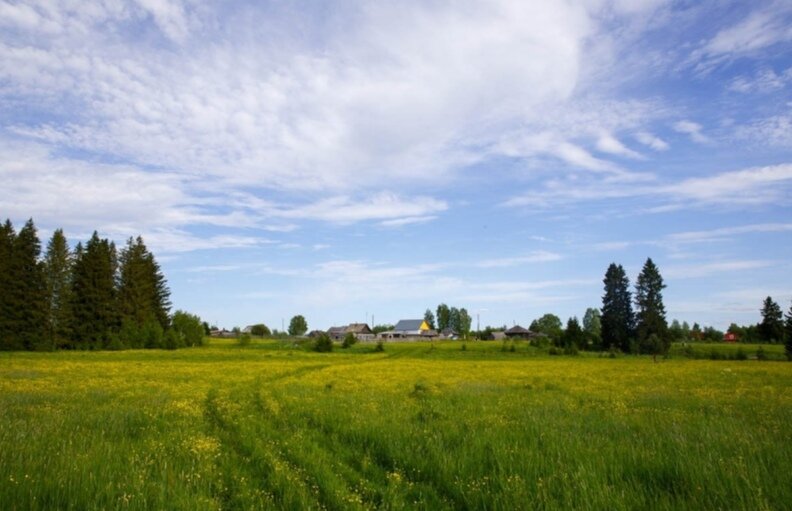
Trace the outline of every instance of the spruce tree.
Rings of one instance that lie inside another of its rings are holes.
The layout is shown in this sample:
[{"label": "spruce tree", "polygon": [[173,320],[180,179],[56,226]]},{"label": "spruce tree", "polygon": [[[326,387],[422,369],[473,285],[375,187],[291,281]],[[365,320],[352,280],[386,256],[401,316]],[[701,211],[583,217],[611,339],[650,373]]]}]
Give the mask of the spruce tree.
[{"label": "spruce tree", "polygon": [[141,237],[135,239],[129,238],[127,245],[122,251],[119,260],[119,273],[118,300],[122,323],[140,330],[149,323],[156,323],[162,331],[166,331],[169,325],[170,294],[164,277],[152,254],[147,249]]},{"label": "spruce tree", "polygon": [[784,328],[782,312],[780,306],[769,296],[764,300],[761,312],[762,320],[759,325],[759,332],[761,341],[773,343],[783,341]]},{"label": "spruce tree", "polygon": [[785,327],[785,352],[788,360],[792,361],[792,304],[786,316]]},{"label": "spruce tree", "polygon": [[72,287],[72,339],[81,346],[93,348],[102,348],[109,340],[112,333],[117,330],[119,324],[118,317],[114,269],[117,260],[114,245],[106,239],[100,239],[96,231],[84,247],[78,246],[75,256]]},{"label": "spruce tree", "polygon": [[[668,329],[662,295],[662,290],[666,287],[657,267],[649,257],[645,263],[643,268],[636,281],[635,294],[635,301],[637,308],[637,337],[642,351],[646,353],[659,354],[666,353],[670,345]],[[653,334],[657,338],[652,338]]]},{"label": "spruce tree", "polygon": [[44,266],[48,303],[48,315],[47,324],[49,340],[53,348],[66,346],[68,342],[71,323],[70,318],[72,261],[72,255],[69,250],[67,241],[61,229],[57,229],[48,243],[47,250],[44,260]]},{"label": "spruce tree", "polygon": [[601,319],[602,337],[604,346],[616,347],[626,352],[630,351],[630,342],[632,338],[634,329],[634,318],[631,294],[629,290],[629,281],[622,266],[611,263],[607,270],[603,281],[605,293],[603,297],[603,302]]},{"label": "spruce tree", "polygon": [[50,345],[47,341],[47,299],[43,265],[39,260],[41,246],[33,220],[29,219],[14,240],[10,262],[10,276],[11,280],[10,295],[12,308],[9,312],[13,330],[10,336],[12,349],[48,349]]},{"label": "spruce tree", "polygon": [[14,331],[14,327],[12,319],[13,308],[12,299],[12,288],[14,283],[11,274],[11,262],[14,242],[16,235],[10,220],[6,220],[4,224],[0,225],[0,349],[5,350],[13,349],[12,336]]}]

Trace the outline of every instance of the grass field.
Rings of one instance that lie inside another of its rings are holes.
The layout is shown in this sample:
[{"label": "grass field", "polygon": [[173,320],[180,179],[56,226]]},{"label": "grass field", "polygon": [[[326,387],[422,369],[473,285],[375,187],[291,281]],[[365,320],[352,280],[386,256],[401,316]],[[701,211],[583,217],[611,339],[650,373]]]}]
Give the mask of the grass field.
[{"label": "grass field", "polygon": [[718,361],[675,358],[655,363],[648,357],[548,356],[518,343],[514,351],[499,342],[416,344],[387,344],[384,354],[364,345],[319,355],[284,342],[264,341],[241,348],[228,341],[215,341],[210,346],[173,351],[0,353],[0,508],[5,509],[585,509],[790,509],[792,505],[792,363],[765,361]]}]

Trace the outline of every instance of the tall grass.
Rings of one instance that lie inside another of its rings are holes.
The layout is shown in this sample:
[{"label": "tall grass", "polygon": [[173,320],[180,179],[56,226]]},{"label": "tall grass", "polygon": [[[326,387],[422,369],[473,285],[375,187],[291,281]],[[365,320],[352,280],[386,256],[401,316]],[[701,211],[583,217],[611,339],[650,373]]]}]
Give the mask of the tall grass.
[{"label": "tall grass", "polygon": [[379,353],[365,343],[324,355],[284,341],[264,341],[241,347],[230,341],[173,352],[130,351],[115,353],[0,354],[0,496],[3,509],[719,509],[784,509],[792,502],[792,363],[672,359],[654,364],[650,358],[548,357],[545,352],[518,343],[513,351],[502,351],[500,343],[458,342],[389,344]]}]

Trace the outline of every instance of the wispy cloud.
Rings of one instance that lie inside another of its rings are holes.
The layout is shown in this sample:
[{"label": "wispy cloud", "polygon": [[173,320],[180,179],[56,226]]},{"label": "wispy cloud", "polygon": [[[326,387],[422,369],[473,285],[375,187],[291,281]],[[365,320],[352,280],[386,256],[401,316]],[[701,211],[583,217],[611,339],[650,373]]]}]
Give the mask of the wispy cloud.
[{"label": "wispy cloud", "polygon": [[558,261],[564,257],[561,254],[544,251],[537,251],[530,254],[523,256],[505,258],[489,259],[481,261],[474,265],[480,268],[496,268],[517,266],[529,264]]},{"label": "wispy cloud", "polygon": [[700,124],[687,120],[682,120],[673,125],[674,130],[680,133],[687,134],[694,142],[701,143],[706,143],[710,141],[709,137],[705,136],[702,132],[702,127]]}]

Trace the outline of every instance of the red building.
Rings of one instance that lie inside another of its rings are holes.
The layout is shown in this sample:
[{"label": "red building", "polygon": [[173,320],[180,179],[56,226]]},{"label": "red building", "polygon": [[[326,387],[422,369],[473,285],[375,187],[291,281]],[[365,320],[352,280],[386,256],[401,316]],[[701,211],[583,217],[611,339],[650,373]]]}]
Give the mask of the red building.
[{"label": "red building", "polygon": [[738,341],[738,338],[736,334],[731,332],[726,332],[723,337],[723,341],[726,342],[733,343]]}]

